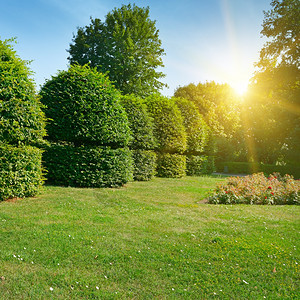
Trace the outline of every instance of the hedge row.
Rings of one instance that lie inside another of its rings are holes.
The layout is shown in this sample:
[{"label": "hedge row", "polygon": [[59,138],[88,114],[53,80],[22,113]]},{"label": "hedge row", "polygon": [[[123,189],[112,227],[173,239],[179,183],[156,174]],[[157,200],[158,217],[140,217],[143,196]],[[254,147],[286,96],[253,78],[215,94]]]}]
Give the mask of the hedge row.
[{"label": "hedge row", "polygon": [[292,175],[299,180],[300,176],[300,167],[296,165],[286,165],[284,166],[267,164],[243,162],[222,162],[218,164],[218,171],[228,173],[246,174],[250,174],[260,172],[262,172],[266,174],[271,174],[275,172],[277,172],[283,175],[286,174]]},{"label": "hedge row", "polygon": [[41,162],[41,150],[32,146],[41,144],[46,133],[45,128],[45,116],[41,109],[41,104],[36,96],[33,82],[30,78],[31,74],[27,62],[20,59],[16,54],[11,45],[11,41],[0,41],[0,143],[0,201],[5,199],[17,197],[34,196],[38,190],[43,181]]},{"label": "hedge row", "polygon": [[131,151],[125,148],[113,149],[109,147],[94,146],[88,145],[75,146],[70,144],[52,144],[46,147],[44,155],[45,166],[48,171],[47,178],[50,183],[66,186],[91,187],[115,187],[123,185],[132,179],[132,158]]},{"label": "hedge row", "polygon": [[187,158],[187,167],[186,174],[189,176],[199,176],[205,174],[210,174],[215,171],[214,158],[213,156],[209,156],[203,155],[204,156],[194,155],[188,155]]},{"label": "hedge row", "polygon": [[18,147],[6,144],[0,144],[0,201],[16,197],[27,197],[36,195],[40,186],[43,184],[43,170],[41,166],[42,151],[36,147],[28,146],[18,146]]}]

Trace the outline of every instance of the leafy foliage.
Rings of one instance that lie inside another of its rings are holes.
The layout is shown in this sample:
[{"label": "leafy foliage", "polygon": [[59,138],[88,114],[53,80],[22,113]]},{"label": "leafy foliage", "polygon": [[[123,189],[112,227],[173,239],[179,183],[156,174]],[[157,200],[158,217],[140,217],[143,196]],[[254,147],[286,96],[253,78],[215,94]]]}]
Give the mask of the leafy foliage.
[{"label": "leafy foliage", "polygon": [[211,174],[214,170],[215,172],[214,159],[212,156],[201,155],[187,155],[186,162],[186,175],[191,176],[200,176],[204,174]]},{"label": "leafy foliage", "polygon": [[34,196],[43,182],[43,171],[41,166],[42,152],[41,150],[35,147],[22,145],[23,146],[14,146],[7,144],[0,144],[0,201],[16,197],[25,197]]},{"label": "leafy foliage", "polygon": [[156,172],[156,162],[157,156],[155,152],[150,150],[132,150],[132,154],[134,162],[134,167],[133,176],[134,180],[139,181],[147,181],[151,180],[154,176]]},{"label": "leafy foliage", "polygon": [[32,145],[42,144],[45,133],[45,117],[41,109],[41,104],[36,96],[33,82],[30,78],[31,73],[28,67],[28,63],[17,56],[11,45],[12,40],[0,41],[0,201],[10,198],[19,197],[34,196],[43,182],[41,162],[41,151]]},{"label": "leafy foliage", "polygon": [[129,125],[133,138],[133,139],[130,143],[129,147],[132,149],[154,149],[155,145],[155,140],[153,132],[154,128],[153,119],[149,115],[147,110],[147,106],[143,103],[142,99],[136,96],[132,95],[126,95],[121,97],[121,102],[123,107],[124,107],[128,117]]},{"label": "leafy foliage", "polygon": [[245,129],[245,134],[251,138],[257,151],[257,160],[271,164],[277,161],[282,161],[292,163],[297,163],[300,152],[299,137],[300,139],[300,118],[299,114],[300,96],[299,49],[300,17],[300,3],[296,0],[275,0],[271,2],[272,9],[266,12],[261,33],[268,39],[260,53],[260,61],[256,64],[259,69],[254,76],[252,80],[251,94],[249,95],[244,115],[248,117],[250,127]]},{"label": "leafy foliage", "polygon": [[297,165],[276,165],[266,164],[255,162],[223,162],[219,164],[218,165],[218,171],[223,172],[226,168],[226,172],[230,173],[245,174],[249,174],[257,172],[262,172],[266,174],[270,174],[276,172],[283,174],[289,174],[293,176],[298,179],[299,177],[300,179],[300,167]]},{"label": "leafy foliage", "polygon": [[52,144],[46,148],[44,155],[45,165],[48,171],[48,180],[52,183],[67,186],[92,187],[116,187],[121,186],[132,179],[132,159],[130,150],[125,148],[116,149],[112,149],[109,147],[105,147],[82,145],[77,147],[70,144]]},{"label": "leafy foliage", "polygon": [[41,101],[47,106],[46,115],[50,120],[47,127],[49,139],[53,141],[64,141],[73,142],[77,144],[86,144],[103,145],[115,147],[122,147],[127,145],[130,139],[130,132],[126,114],[119,100],[120,94],[106,76],[87,66],[72,65],[68,71],[62,71],[50,80],[45,83],[41,90]]},{"label": "leafy foliage", "polygon": [[164,86],[159,80],[164,77],[163,73],[156,70],[159,67],[163,67],[163,63],[161,57],[165,52],[161,47],[161,41],[154,22],[149,17],[149,7],[145,8],[140,8],[135,5],[127,4],[118,9],[116,8],[107,14],[105,21],[102,23],[100,19],[91,19],[91,24],[83,28],[79,28],[76,36],[74,36],[69,51],[69,60],[71,64],[78,63],[82,65],[89,63],[92,67],[96,67],[99,71],[104,73],[109,72],[109,77],[120,90],[125,94],[135,94],[143,97],[152,93]]},{"label": "leafy foliage", "polygon": [[173,98],[182,115],[185,129],[187,136],[187,148],[186,153],[202,153],[207,145],[208,139],[208,127],[200,114],[197,109],[194,103],[185,99],[181,98]]},{"label": "leafy foliage", "polygon": [[19,143],[28,144],[33,144],[40,143],[45,135],[45,117],[41,109],[41,104],[35,94],[34,84],[30,78],[31,72],[28,67],[28,63],[18,57],[10,44],[11,40],[1,41],[0,39],[0,141],[4,141],[7,143],[18,145]]},{"label": "leafy foliage", "polygon": [[275,173],[267,178],[263,173],[258,173],[250,176],[242,177],[230,177],[227,183],[218,185],[213,195],[209,197],[209,202],[215,204],[275,204],[279,205],[286,204],[300,204],[300,182],[293,179],[293,177],[288,175],[282,176],[279,174]]},{"label": "leafy foliage", "polygon": [[259,66],[263,67],[265,62],[272,60],[277,64],[288,65],[293,65],[299,68],[300,66],[300,36],[299,38],[300,30],[300,4],[298,0],[273,0],[271,3],[272,9],[264,13],[265,17],[263,23],[262,35],[263,35],[269,39],[261,50]]},{"label": "leafy foliage", "polygon": [[186,175],[185,171],[186,169],[186,157],[187,156],[178,154],[162,153],[158,153],[157,164],[157,176],[159,177],[174,178],[178,178],[182,177]]},{"label": "leafy foliage", "polygon": [[149,113],[153,117],[154,121],[154,135],[157,140],[157,145],[156,149],[160,152],[178,153],[182,153],[186,150],[187,142],[187,138],[185,130],[183,123],[183,119],[181,115],[180,111],[173,100],[159,95],[153,95],[145,99]]}]

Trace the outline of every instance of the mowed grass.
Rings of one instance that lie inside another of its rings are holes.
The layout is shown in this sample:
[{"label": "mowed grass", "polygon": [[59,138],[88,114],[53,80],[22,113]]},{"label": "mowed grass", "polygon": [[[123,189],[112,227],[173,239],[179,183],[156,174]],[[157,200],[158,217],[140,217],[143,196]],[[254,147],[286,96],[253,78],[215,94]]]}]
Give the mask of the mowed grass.
[{"label": "mowed grass", "polygon": [[38,197],[0,203],[0,299],[185,299],[299,299],[299,256],[300,206],[250,206],[244,205],[228,206],[199,203],[222,178],[204,177],[186,177],[182,179],[155,179],[150,182],[133,182],[120,189],[87,189],[46,186]]}]

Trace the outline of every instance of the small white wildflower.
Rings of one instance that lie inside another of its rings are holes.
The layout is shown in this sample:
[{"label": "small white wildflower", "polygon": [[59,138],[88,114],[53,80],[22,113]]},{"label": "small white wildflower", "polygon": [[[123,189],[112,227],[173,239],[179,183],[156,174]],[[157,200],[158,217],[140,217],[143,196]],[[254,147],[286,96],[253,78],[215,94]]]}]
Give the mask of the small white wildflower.
[{"label": "small white wildflower", "polygon": [[100,287],[96,286],[96,289],[99,290],[99,288]]},{"label": "small white wildflower", "polygon": [[31,264],[34,264],[33,260],[32,262],[31,260]]},{"label": "small white wildflower", "polygon": [[36,250],[32,250],[35,252],[36,252]]},{"label": "small white wildflower", "polygon": [[16,255],[13,255],[14,258],[16,258]]},{"label": "small white wildflower", "polygon": [[51,291],[55,290],[51,287],[48,289]]},{"label": "small white wildflower", "polygon": [[26,250],[26,247],[24,247],[24,250]]},{"label": "small white wildflower", "polygon": [[86,288],[88,288],[88,285],[86,285]]},{"label": "small white wildflower", "polygon": [[174,291],[174,288],[172,288],[172,291]]},{"label": "small white wildflower", "polygon": [[244,280],[242,281],[246,284],[250,284]]},{"label": "small white wildflower", "polygon": [[61,265],[59,263],[56,265]]},{"label": "small white wildflower", "polygon": [[108,278],[105,274],[104,277],[106,280]]}]

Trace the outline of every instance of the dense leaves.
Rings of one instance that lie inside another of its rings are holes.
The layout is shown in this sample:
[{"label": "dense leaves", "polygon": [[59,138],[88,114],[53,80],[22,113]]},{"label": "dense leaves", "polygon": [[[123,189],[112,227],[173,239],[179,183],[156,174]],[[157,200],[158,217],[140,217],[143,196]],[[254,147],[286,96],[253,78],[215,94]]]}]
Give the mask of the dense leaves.
[{"label": "dense leaves", "polygon": [[147,110],[147,107],[145,103],[143,103],[142,99],[136,96],[132,95],[121,96],[121,103],[124,108],[128,117],[129,125],[133,138],[129,145],[131,149],[154,149],[155,145],[155,140],[153,132],[154,128],[153,120],[150,116]]},{"label": "dense leaves", "polygon": [[41,164],[42,156],[42,151],[36,147],[28,146],[14,146],[7,144],[0,144],[0,201],[5,200],[9,198],[35,196],[43,182],[43,172]]},{"label": "dense leaves", "polygon": [[248,120],[249,124],[245,131],[247,136],[252,139],[256,152],[257,160],[267,163],[274,163],[278,161],[297,163],[300,152],[299,144],[300,134],[300,117],[299,113],[300,101],[300,79],[299,64],[300,2],[296,0],[287,0],[277,1],[271,1],[272,10],[265,12],[262,34],[268,39],[260,53],[260,59],[257,64],[258,70],[252,80],[251,93],[247,100],[244,115]]},{"label": "dense leaves", "polygon": [[182,115],[185,129],[187,136],[187,148],[186,152],[189,153],[194,153],[194,154],[203,152],[207,145],[209,132],[208,127],[200,114],[197,109],[194,103],[185,99],[181,98],[173,98]]},{"label": "dense leaves", "polygon": [[145,100],[149,112],[151,116],[154,120],[154,135],[157,140],[157,144],[156,149],[160,152],[178,153],[182,153],[186,150],[187,142],[187,138],[185,130],[183,123],[183,117],[182,117],[179,109],[173,100],[159,95],[152,95]]},{"label": "dense leaves", "polygon": [[178,154],[162,153],[158,153],[157,164],[157,176],[159,177],[174,178],[179,178],[185,176],[186,174],[185,169],[186,171],[186,157],[187,156]]},{"label": "dense leaves", "polygon": [[155,152],[150,150],[132,150],[132,153],[134,165],[133,176],[134,180],[141,181],[147,181],[152,179],[156,173],[156,164],[157,156]]},{"label": "dense leaves", "polygon": [[31,146],[41,144],[45,135],[45,117],[41,109],[41,105],[36,96],[33,82],[30,78],[31,74],[27,62],[20,59],[16,54],[11,45],[11,41],[0,41],[0,201],[10,198],[19,197],[34,196],[43,182],[41,162],[41,150]]},{"label": "dense leaves", "polygon": [[46,148],[44,155],[45,165],[48,171],[47,178],[52,183],[67,186],[92,187],[114,187],[121,186],[130,180],[132,180],[132,159],[130,150],[125,148],[123,149],[112,149],[108,147],[90,146],[86,146],[82,145],[78,147],[70,144],[52,144]]},{"label": "dense leaves", "polygon": [[102,23],[100,19],[91,19],[91,24],[83,28],[79,28],[76,36],[73,37],[73,41],[68,51],[70,55],[68,58],[71,64],[78,63],[82,65],[89,63],[92,67],[96,67],[99,71],[104,73],[108,72],[109,77],[120,90],[125,94],[129,94],[133,93],[143,97],[159,90],[164,84],[159,81],[165,75],[155,69],[162,67],[163,63],[161,57],[164,53],[155,24],[149,17],[149,8],[142,8],[130,4],[124,5],[120,8],[116,8],[107,14],[105,21]]},{"label": "dense leaves", "polygon": [[0,41],[0,141],[16,145],[20,143],[33,144],[41,142],[45,134],[45,118],[41,109],[41,105],[35,94],[34,84],[30,78],[31,74],[27,62],[22,60],[18,57],[10,44],[11,41]]},{"label": "dense leaves", "polygon": [[113,147],[122,147],[128,144],[130,137],[130,132],[126,114],[120,103],[120,94],[111,83],[106,76],[87,66],[74,65],[67,71],[61,71],[58,75],[47,81],[41,90],[41,100],[46,106],[46,115],[50,120],[47,127],[49,139],[53,141],[65,141],[72,142],[79,144],[109,145]]},{"label": "dense leaves", "polygon": [[263,28],[261,32],[263,35],[269,39],[261,50],[259,66],[263,67],[265,62],[271,60],[278,64],[289,65],[293,65],[299,68],[300,66],[300,2],[297,0],[273,0],[271,3],[272,9],[266,12],[264,12],[265,16],[263,23]]},{"label": "dense leaves", "polygon": [[214,157],[210,156],[202,155],[187,155],[186,162],[186,174],[189,176],[200,176],[204,174],[210,174],[214,171],[215,171],[214,161]]}]

